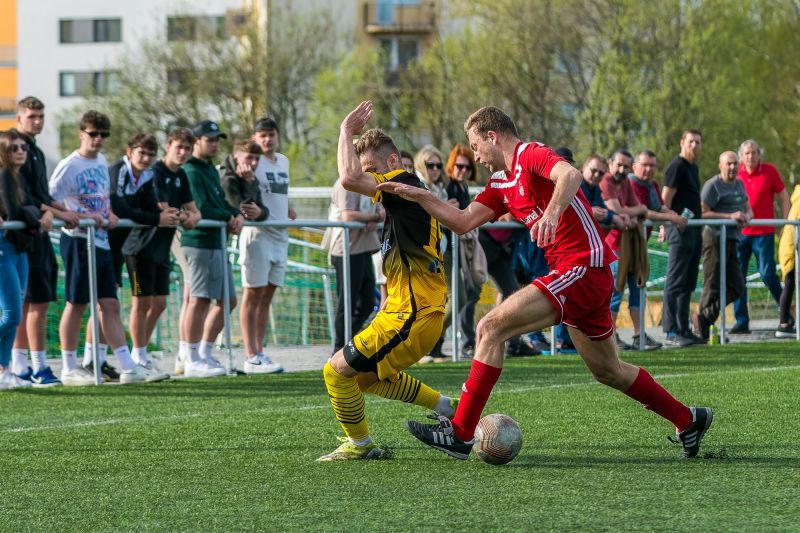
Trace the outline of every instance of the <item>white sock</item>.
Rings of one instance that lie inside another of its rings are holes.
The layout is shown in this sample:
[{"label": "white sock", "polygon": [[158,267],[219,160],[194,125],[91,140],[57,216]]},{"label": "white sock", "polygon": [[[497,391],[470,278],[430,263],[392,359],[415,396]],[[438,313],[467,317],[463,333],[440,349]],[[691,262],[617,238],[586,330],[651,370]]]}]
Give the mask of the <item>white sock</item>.
[{"label": "white sock", "polygon": [[210,358],[212,355],[213,346],[213,342],[208,342],[204,340],[199,343],[199,353],[201,358],[204,359]]},{"label": "white sock", "polygon": [[[83,362],[83,366],[88,366],[93,360],[93,356],[92,351],[93,347],[93,343],[87,342],[85,345]],[[107,344],[98,343],[98,357],[99,365],[103,366],[102,365],[106,360],[106,353],[108,348]]]},{"label": "white sock", "polygon": [[38,372],[43,368],[47,367],[46,358],[46,351],[31,351],[32,362],[33,366],[34,373]]},{"label": "white sock", "polygon": [[123,345],[113,349],[113,353],[117,359],[122,369],[126,371],[131,370],[135,368],[136,364],[132,357],[129,349],[127,345]]},{"label": "white sock", "polygon": [[62,350],[62,357],[63,369],[69,371],[77,369],[78,365],[76,356],[77,350],[66,351],[68,350]]},{"label": "white sock", "polygon": [[19,375],[25,373],[30,365],[28,359],[28,349],[12,349],[12,358],[11,369],[14,374]]},{"label": "white sock", "polygon": [[258,362],[260,357],[263,354],[261,353],[256,353],[258,354],[251,355],[248,357],[248,361],[252,363]]},{"label": "white sock", "polygon": [[365,439],[359,440],[355,440],[351,438],[349,438],[349,439],[351,443],[356,445],[357,446],[366,446],[372,443],[372,441],[371,436],[367,436]]},{"label": "white sock", "polygon": [[434,410],[439,414],[445,416],[449,418],[453,416],[455,413],[450,403],[451,399],[445,395],[441,395]]},{"label": "white sock", "polygon": [[180,339],[179,344],[178,358],[182,361],[186,362],[185,361],[189,360],[188,354],[189,352],[189,343]]},{"label": "white sock", "polygon": [[199,351],[200,343],[188,343],[189,350],[188,353],[188,361],[196,363],[201,361],[201,357]]},{"label": "white sock", "polygon": [[133,357],[135,361],[139,364],[143,366],[147,365],[150,361],[149,355],[146,347],[133,347]]}]

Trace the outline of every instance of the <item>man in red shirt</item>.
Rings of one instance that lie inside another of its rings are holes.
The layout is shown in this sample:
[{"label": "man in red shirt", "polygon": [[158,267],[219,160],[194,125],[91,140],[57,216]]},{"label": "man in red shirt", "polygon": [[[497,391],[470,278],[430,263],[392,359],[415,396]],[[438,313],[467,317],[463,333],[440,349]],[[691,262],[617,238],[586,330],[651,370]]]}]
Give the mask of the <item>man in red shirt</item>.
[{"label": "man in red shirt", "polygon": [[[613,152],[608,165],[609,171],[603,178],[600,183],[603,199],[608,207],[616,213],[625,214],[630,218],[625,230],[632,230],[637,228],[647,211],[647,207],[640,203],[628,179],[633,158],[629,151],[620,149]],[[624,294],[624,289],[618,293],[617,275],[624,275],[629,292],[628,304],[631,319],[634,326],[634,345],[629,344],[615,334],[616,343],[619,350],[629,350],[638,349],[641,326],[639,318],[640,294],[635,275],[631,272],[623,273],[618,273],[618,262],[613,262],[611,267],[615,283],[610,305],[614,325],[618,315]],[[621,258],[620,244],[622,235],[621,230],[615,228],[610,230],[606,236],[605,241],[611,248],[617,256]],[[649,349],[656,349],[662,346],[647,335],[646,342]]]},{"label": "man in red shirt", "polygon": [[[755,140],[747,140],[740,145],[739,152],[740,163],[738,173],[738,177],[744,184],[755,219],[771,219],[775,217],[774,206],[774,195],[778,196],[781,209],[781,218],[787,218],[790,206],[789,196],[778,171],[774,165],[761,161],[764,152]],[[780,299],[782,288],[776,273],[774,228],[769,226],[744,226],[742,230],[742,237],[738,245],[738,256],[742,272],[747,275],[750,257],[755,253],[758,270],[762,280],[777,303]],[[730,333],[749,334],[749,316],[747,304],[747,291],[745,290],[740,298],[734,302],[734,313],[736,322]]]},{"label": "man in red shirt", "polygon": [[578,191],[582,180],[581,173],[540,142],[520,142],[516,127],[510,117],[496,107],[482,107],[467,119],[464,129],[477,161],[494,173],[482,193],[463,210],[439,200],[427,190],[387,181],[377,188],[416,202],[459,235],[509,213],[526,225],[533,240],[543,249],[551,270],[505,300],[478,323],[475,356],[455,414],[451,420],[441,415],[435,425],[408,421],[409,430],[419,440],[458,459],[467,459],[474,442],[474,431],[503,366],[504,342],[512,336],[562,323],[570,327],[570,335],[586,365],[598,381],[621,391],[673,423],[685,457],[697,456],[702,437],[712,422],[711,408],[688,407],[675,399],[645,370],[621,361],[618,357],[609,307],[613,280],[609,266],[616,258],[603,240],[584,195]]}]

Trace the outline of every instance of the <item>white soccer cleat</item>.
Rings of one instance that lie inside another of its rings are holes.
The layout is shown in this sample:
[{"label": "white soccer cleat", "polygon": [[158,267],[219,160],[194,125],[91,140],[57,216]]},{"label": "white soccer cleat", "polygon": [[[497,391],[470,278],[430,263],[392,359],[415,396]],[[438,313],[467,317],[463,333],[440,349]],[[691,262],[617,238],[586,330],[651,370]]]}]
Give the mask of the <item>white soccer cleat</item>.
[{"label": "white soccer cleat", "polygon": [[245,374],[267,374],[283,372],[283,368],[280,364],[276,363],[268,356],[264,354],[258,354],[257,356],[247,359],[244,364],[244,370]]},{"label": "white soccer cleat", "polygon": [[184,376],[188,378],[202,378],[222,376],[226,374],[226,370],[221,367],[211,366],[204,360],[200,361],[189,361],[185,363]]},{"label": "white soccer cleat", "polygon": [[160,371],[153,361],[148,361],[146,365],[138,364],[131,370],[122,372],[120,379],[121,384],[122,383],[157,382],[169,379],[169,375]]},{"label": "white soccer cleat", "polygon": [[94,374],[79,366],[78,368],[71,370],[62,369],[61,377],[61,381],[64,386],[87,386],[95,384]]}]

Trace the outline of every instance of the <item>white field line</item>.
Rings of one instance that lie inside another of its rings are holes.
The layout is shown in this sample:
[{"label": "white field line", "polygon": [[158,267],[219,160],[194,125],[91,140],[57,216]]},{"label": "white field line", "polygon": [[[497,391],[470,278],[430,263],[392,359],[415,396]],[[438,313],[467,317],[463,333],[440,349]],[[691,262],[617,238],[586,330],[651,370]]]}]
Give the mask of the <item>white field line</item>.
[{"label": "white field line", "polygon": [[[2,429],[0,433],[21,433],[70,429],[104,426],[133,423],[146,423],[150,422],[175,421],[208,416],[230,416],[232,412],[222,412],[188,413],[176,415],[101,419],[62,424],[35,426],[30,426]],[[655,375],[654,379],[661,380],[674,379],[694,376],[727,375],[791,371],[800,370],[800,365],[790,365],[792,366],[766,367],[734,370],[730,371],[714,371]],[[494,395],[513,394],[538,390],[552,390],[570,388],[591,387],[599,384],[594,381],[586,381],[561,384],[528,386],[494,391]],[[286,413],[330,408],[329,403],[318,405],[309,405],[294,407],[251,409],[245,412],[249,414],[258,413]],[[373,398],[369,397],[367,402],[378,401],[388,401],[381,398]]]}]

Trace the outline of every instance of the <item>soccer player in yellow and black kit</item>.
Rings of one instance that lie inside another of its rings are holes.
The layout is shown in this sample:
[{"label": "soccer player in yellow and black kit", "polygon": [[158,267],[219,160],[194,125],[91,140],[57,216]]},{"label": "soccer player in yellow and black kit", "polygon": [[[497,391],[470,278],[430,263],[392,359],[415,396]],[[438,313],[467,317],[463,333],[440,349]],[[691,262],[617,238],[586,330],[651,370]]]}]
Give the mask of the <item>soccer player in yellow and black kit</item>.
[{"label": "soccer player in yellow and black kit", "polygon": [[394,181],[418,187],[424,187],[418,177],[403,170],[400,153],[390,137],[378,129],[367,130],[354,146],[351,138],[362,130],[372,115],[372,103],[367,101],[355,108],[341,123],[337,160],[340,178],[345,189],[362,194],[382,203],[386,211],[381,250],[389,297],[384,307],[369,325],[336,353],[324,367],[323,374],[333,410],[347,437],[336,450],[317,459],[321,461],[380,458],[384,453],[371,439],[365,416],[363,392],[427,407],[445,416],[453,416],[455,403],[403,371],[430,351],[439,338],[443,323],[447,291],[440,249],[441,229],[438,222],[416,203],[377,190],[377,185],[386,181]]}]

